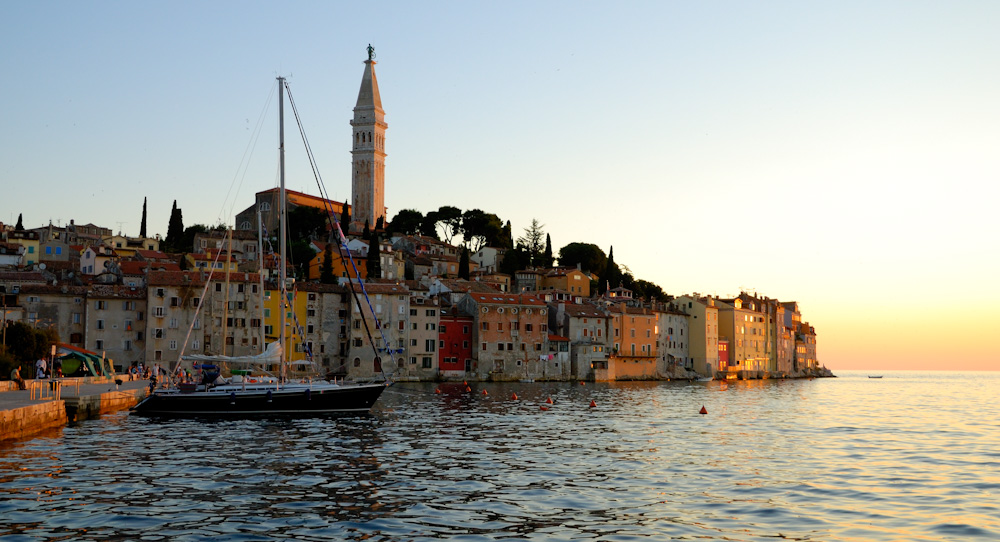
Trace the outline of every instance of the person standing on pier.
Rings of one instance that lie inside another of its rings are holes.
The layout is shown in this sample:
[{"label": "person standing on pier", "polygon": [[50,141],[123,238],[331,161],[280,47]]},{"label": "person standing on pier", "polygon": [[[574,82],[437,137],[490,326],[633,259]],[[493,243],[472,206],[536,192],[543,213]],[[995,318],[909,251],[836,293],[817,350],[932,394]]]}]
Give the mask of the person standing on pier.
[{"label": "person standing on pier", "polygon": [[36,363],[36,379],[42,379],[46,378],[46,374],[47,364],[45,358],[39,358]]}]

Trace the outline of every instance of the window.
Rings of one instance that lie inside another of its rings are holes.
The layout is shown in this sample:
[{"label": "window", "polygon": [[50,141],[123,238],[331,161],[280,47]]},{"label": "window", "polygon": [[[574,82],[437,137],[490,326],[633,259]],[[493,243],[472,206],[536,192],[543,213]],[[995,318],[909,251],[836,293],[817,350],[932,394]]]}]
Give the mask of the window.
[{"label": "window", "polygon": [[425,329],[428,330],[435,330],[436,325],[433,323],[428,323],[425,325]]},{"label": "window", "polygon": [[429,316],[435,316],[436,314],[436,310],[434,309],[427,309],[426,311],[426,315]]},{"label": "window", "polygon": [[468,334],[470,330],[469,331],[469,326],[465,325],[467,326],[463,326],[463,334]]},{"label": "window", "polygon": [[160,306],[156,307],[154,307],[154,316],[157,317],[163,317],[164,315],[164,307]]},{"label": "window", "polygon": [[103,310],[107,308],[107,302],[103,300],[99,300],[95,302],[95,308],[98,310]]},{"label": "window", "polygon": [[463,348],[469,348],[469,341],[463,341]]},{"label": "window", "polygon": [[97,327],[97,329],[101,330],[105,329],[104,320],[100,319],[96,321]]},{"label": "window", "polygon": [[525,331],[528,332],[532,332],[533,330],[533,324],[529,323],[526,323],[525,326]]},{"label": "window", "polygon": [[169,322],[168,327],[171,329],[177,329],[178,327],[178,320],[175,318],[171,318]]},{"label": "window", "polygon": [[481,325],[483,331],[488,331],[489,329],[489,322],[484,321]]},{"label": "window", "polygon": [[170,306],[173,307],[179,307],[180,305],[180,300],[179,298],[175,296],[170,298]]},{"label": "window", "polygon": [[441,324],[439,327],[439,331],[443,334],[446,333],[446,326],[445,324]]},{"label": "window", "polygon": [[505,346],[504,343],[500,342],[498,342],[497,345],[497,351],[503,351]]},{"label": "window", "polygon": [[428,352],[434,352],[437,341],[434,339],[428,339],[426,340],[425,341],[425,350]]},{"label": "window", "polygon": [[162,339],[163,337],[163,329],[161,328],[154,328],[153,338],[156,339]]},{"label": "window", "polygon": [[95,345],[95,350],[103,350],[104,347],[103,340],[96,340]]},{"label": "window", "polygon": [[431,368],[432,366],[432,358],[430,357],[423,357],[422,360],[422,367],[425,368]]},{"label": "window", "polygon": [[169,349],[172,350],[176,350],[177,348],[177,341],[175,340],[171,340],[169,343]]},{"label": "window", "polygon": [[353,363],[355,368],[356,367],[360,367],[360,358],[355,357]]},{"label": "window", "polygon": [[75,324],[80,324],[82,320],[82,314],[80,313],[73,313],[72,316],[72,323]]}]

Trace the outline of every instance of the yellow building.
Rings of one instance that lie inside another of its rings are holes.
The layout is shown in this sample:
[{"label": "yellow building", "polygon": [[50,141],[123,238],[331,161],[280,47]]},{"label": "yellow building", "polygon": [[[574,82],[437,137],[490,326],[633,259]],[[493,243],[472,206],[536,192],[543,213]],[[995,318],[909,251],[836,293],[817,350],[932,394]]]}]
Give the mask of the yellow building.
[{"label": "yellow building", "polygon": [[716,301],[719,308],[719,337],[729,339],[729,372],[743,372],[744,378],[757,378],[769,368],[767,321],[764,314],[755,301],[747,302],[739,298]]},{"label": "yellow building", "polygon": [[565,268],[552,268],[543,274],[542,278],[541,289],[550,289],[563,290],[584,297],[590,297],[590,277],[575,267]]},{"label": "yellow building", "polygon": [[611,320],[612,355],[609,360],[609,380],[628,380],[653,379],[657,377],[657,343],[659,330],[658,325],[658,314],[647,308],[628,307],[624,303],[610,308]]},{"label": "yellow building", "polygon": [[[308,316],[307,302],[308,294],[301,292],[291,291],[289,307],[284,314],[285,336],[284,347],[287,361],[298,361],[307,359],[306,351],[304,344],[305,323]],[[267,343],[279,341],[281,327],[280,294],[278,290],[266,289],[264,292],[263,313],[265,337]]]},{"label": "yellow building", "polygon": [[20,245],[24,247],[24,252],[22,256],[22,266],[28,266],[39,262],[40,258],[40,247],[39,234],[35,231],[9,231],[7,242]]}]

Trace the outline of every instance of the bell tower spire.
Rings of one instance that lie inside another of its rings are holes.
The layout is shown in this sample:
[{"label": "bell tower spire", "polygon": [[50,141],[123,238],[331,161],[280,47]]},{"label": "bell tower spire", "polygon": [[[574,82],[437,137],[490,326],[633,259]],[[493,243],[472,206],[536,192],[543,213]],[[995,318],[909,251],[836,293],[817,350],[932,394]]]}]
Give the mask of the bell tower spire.
[{"label": "bell tower spire", "polygon": [[360,232],[367,221],[374,230],[379,218],[386,220],[384,201],[385,139],[386,124],[374,68],[376,63],[374,49],[370,44],[367,49],[368,59],[364,61],[365,67],[356,105],[354,109],[354,118],[350,123],[353,128],[352,157],[352,223],[349,230]]}]

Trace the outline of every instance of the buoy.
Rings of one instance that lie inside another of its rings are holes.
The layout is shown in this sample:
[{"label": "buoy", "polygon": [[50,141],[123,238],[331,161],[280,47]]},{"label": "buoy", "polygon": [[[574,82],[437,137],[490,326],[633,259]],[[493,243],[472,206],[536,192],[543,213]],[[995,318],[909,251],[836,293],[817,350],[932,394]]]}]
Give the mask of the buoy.
[{"label": "buoy", "polygon": [[579,382],[580,386],[584,386],[585,385],[584,381],[581,381]]},{"label": "buoy", "polygon": [[595,401],[593,400],[592,400],[589,405],[592,409],[593,408],[597,406]]},{"label": "buoy", "polygon": [[440,394],[442,393],[440,389],[441,388],[436,388],[435,390],[435,394]]},{"label": "buoy", "polygon": [[702,407],[699,412],[700,414],[704,415],[708,413],[707,409],[703,406]]},{"label": "buoy", "polygon": [[545,411],[549,410],[549,408],[545,406],[540,406],[540,410]]},{"label": "buoy", "polygon": [[488,395],[488,391],[484,389],[482,392],[482,395]]},{"label": "buoy", "polygon": [[518,397],[516,393],[513,393],[511,399],[514,400],[518,400]]},{"label": "buoy", "polygon": [[471,387],[467,386],[466,385],[465,391],[467,392],[471,392]]},{"label": "buoy", "polygon": [[467,381],[463,381],[463,385],[468,386]]},{"label": "buoy", "polygon": [[546,403],[551,404],[553,404],[553,401],[551,397],[548,397],[546,401]]}]

